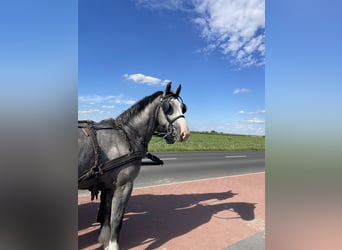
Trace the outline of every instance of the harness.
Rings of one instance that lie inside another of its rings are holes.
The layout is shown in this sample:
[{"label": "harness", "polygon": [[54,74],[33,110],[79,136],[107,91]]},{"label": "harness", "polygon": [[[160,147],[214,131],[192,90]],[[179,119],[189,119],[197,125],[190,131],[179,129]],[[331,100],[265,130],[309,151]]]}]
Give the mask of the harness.
[{"label": "harness", "polygon": [[[100,175],[113,169],[143,158],[146,157],[152,160],[154,164],[158,164],[162,165],[163,161],[158,158],[158,157],[147,152],[147,143],[143,142],[144,150],[139,150],[135,151],[133,150],[128,136],[122,124],[118,123],[114,119],[110,119],[106,122],[96,123],[91,120],[84,120],[78,121],[78,128],[81,128],[84,134],[91,139],[93,149],[95,158],[94,163],[88,170],[84,171],[78,179],[78,183],[89,179],[94,178],[94,183],[89,190],[91,193],[91,201],[94,197],[98,198],[98,179]],[[129,145],[129,150],[130,152],[114,159],[103,162],[101,151],[97,138],[97,131],[105,129],[117,130],[122,131]],[[176,117],[171,120],[167,115],[165,115],[169,123],[166,134],[162,136],[165,138],[170,135],[175,135],[175,130],[173,124],[173,122],[180,118],[184,118],[184,115],[180,115]],[[173,95],[168,95],[161,98],[161,101],[157,108],[155,114],[156,118],[160,107]],[[127,124],[125,126],[130,130],[134,131],[134,128]],[[165,113],[164,106],[163,105],[163,112]]]},{"label": "harness", "polygon": [[101,155],[101,149],[98,142],[97,137],[97,130],[109,129],[120,130],[125,134],[126,139],[130,145],[127,134],[120,125],[116,124],[115,120],[111,120],[113,123],[104,124],[96,123],[90,120],[84,120],[82,121],[78,121],[78,128],[81,128],[84,133],[87,137],[90,137],[93,148],[95,158],[93,166],[87,170],[78,178],[78,182],[84,181],[89,179],[94,178],[95,182],[89,191],[91,191],[91,199],[97,198],[98,192],[98,177],[104,173],[116,168],[134,161],[145,157],[147,151],[132,151],[130,146],[130,152],[126,154],[111,160],[104,162]]}]

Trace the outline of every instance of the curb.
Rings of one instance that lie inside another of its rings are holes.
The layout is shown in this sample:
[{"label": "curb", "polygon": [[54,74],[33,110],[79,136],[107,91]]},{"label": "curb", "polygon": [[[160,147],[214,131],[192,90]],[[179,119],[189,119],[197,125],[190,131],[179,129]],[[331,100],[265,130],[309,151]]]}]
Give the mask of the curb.
[{"label": "curb", "polygon": [[224,248],[221,250],[264,250],[265,248],[265,231],[261,231],[234,244]]}]

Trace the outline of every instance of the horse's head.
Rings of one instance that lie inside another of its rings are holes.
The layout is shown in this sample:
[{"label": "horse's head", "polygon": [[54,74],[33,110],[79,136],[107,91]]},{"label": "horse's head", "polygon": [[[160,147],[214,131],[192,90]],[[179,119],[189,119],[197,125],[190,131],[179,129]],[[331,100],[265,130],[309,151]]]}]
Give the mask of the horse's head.
[{"label": "horse's head", "polygon": [[187,108],[179,95],[181,90],[181,85],[179,85],[175,92],[171,92],[171,82],[169,82],[160,100],[160,106],[158,116],[158,121],[157,132],[163,136],[167,142],[167,143],[172,144],[177,141],[184,141],[190,136],[190,132],[187,125],[184,114],[186,112]]}]

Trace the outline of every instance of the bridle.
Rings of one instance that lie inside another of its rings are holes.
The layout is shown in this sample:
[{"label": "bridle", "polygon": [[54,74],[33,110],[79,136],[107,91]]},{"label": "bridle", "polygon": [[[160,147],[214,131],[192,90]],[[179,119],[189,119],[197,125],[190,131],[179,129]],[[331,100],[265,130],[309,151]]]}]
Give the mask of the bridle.
[{"label": "bridle", "polygon": [[[170,136],[175,137],[176,135],[176,130],[174,125],[173,124],[175,121],[181,118],[185,118],[184,113],[185,113],[187,109],[185,104],[183,102],[182,98],[173,94],[169,94],[160,98],[160,102],[156,110],[156,117],[158,117],[158,113],[160,108],[162,108],[162,110],[168,122],[167,130],[166,133],[163,131],[157,131],[157,135],[162,137],[164,139]],[[168,114],[172,108],[170,104],[170,99],[173,98],[177,99],[181,102],[182,106],[182,112],[183,114],[179,115],[172,119],[171,120]]]},{"label": "bridle", "polygon": [[[154,133],[154,135],[156,135],[162,139],[166,139],[169,143],[170,141],[167,139],[171,137],[175,138],[177,134],[174,124],[175,121],[181,118],[185,118],[185,116],[183,115],[186,111],[186,106],[183,102],[182,98],[181,97],[171,93],[164,96],[160,97],[160,101],[155,111],[154,118],[150,122],[154,122],[158,121],[159,110],[162,109],[168,123],[166,130],[166,132],[163,128],[163,130],[158,131],[158,127],[157,125],[157,129]],[[182,106],[182,112],[183,114],[177,116],[172,119],[171,120],[168,114],[172,108],[172,107],[169,102],[171,98],[173,98],[177,99],[181,102]],[[136,129],[132,127],[129,123],[124,124],[124,125],[119,122],[120,126],[123,130],[125,133],[127,138],[129,138],[129,132],[130,130],[133,134],[137,134]],[[146,138],[142,137],[140,141],[141,144],[145,145],[146,149],[147,147],[147,143]]]}]

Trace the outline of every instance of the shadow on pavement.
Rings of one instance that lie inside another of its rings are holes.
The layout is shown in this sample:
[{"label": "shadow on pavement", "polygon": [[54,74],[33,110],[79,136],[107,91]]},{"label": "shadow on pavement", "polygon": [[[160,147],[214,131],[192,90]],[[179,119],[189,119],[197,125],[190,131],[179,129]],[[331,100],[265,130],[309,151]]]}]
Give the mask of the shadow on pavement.
[{"label": "shadow on pavement", "polygon": [[[156,249],[168,241],[174,238],[187,233],[200,226],[206,223],[219,212],[227,210],[233,211],[236,216],[225,218],[217,217],[221,219],[234,219],[253,220],[254,216],[255,203],[239,202],[226,202],[224,201],[238,194],[229,191],[218,193],[188,194],[174,195],[170,194],[154,195],[150,194],[136,195],[131,197],[126,208],[126,211],[120,237],[120,245],[124,250],[148,243],[147,249]],[[96,219],[98,203],[87,203],[78,206],[79,216],[82,220],[81,222],[79,218],[79,230],[89,227]],[[79,236],[79,248],[83,248],[90,245],[97,243],[97,237],[99,233],[99,228],[83,235]]]}]

